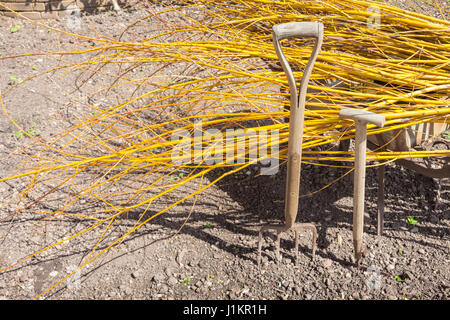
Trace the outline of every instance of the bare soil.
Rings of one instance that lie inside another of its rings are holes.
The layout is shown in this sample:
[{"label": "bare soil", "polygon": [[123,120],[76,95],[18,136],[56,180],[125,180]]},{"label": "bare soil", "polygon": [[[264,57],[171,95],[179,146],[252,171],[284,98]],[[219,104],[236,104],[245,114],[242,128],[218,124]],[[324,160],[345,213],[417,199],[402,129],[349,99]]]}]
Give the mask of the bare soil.
[{"label": "bare soil", "polygon": [[[312,235],[305,231],[300,237],[299,258],[295,264],[294,234],[284,234],[281,243],[282,262],[276,262],[274,251],[274,234],[265,236],[261,272],[256,265],[258,227],[267,222],[278,223],[283,221],[285,170],[284,166],[277,175],[253,178],[257,168],[231,176],[201,194],[191,214],[192,201],[179,206],[153,220],[82,270],[79,281],[72,276],[41,297],[45,299],[312,299],[448,299],[450,294],[449,243],[450,219],[450,179],[432,180],[392,164],[386,165],[385,192],[385,228],[383,236],[376,236],[377,188],[377,168],[369,168],[367,172],[365,245],[369,251],[363,262],[368,269],[358,270],[353,262],[352,228],[352,174],[322,191],[309,195],[346,172],[342,169],[304,165],[302,170],[299,221],[316,223],[319,233],[316,257],[311,256]],[[11,117],[27,128],[34,128],[43,138],[66,128],[77,113],[77,105],[67,106],[68,101],[85,98],[86,89],[76,87],[75,74],[62,78],[50,73],[17,88],[13,94],[3,98]],[[70,247],[46,251],[0,274],[0,299],[30,299],[41,293],[70,272],[88,253],[102,230],[70,243]],[[12,203],[0,208],[0,269],[22,259],[30,248],[43,248],[72,231],[85,228],[82,220],[49,221],[36,227],[40,220],[30,211],[11,217],[16,205]],[[62,50],[75,47],[71,37],[51,32],[45,28],[17,19],[0,17],[0,57],[36,52],[57,50],[59,41]],[[0,60],[0,88],[2,92],[10,88],[11,76],[22,80],[63,63],[54,57],[37,55]],[[101,34],[118,37],[125,26],[145,15],[142,10],[131,10],[119,15],[109,12],[82,17],[81,34],[95,35],[92,26]],[[31,142],[27,137],[18,137],[12,124],[3,114],[0,118],[0,177],[12,175],[22,158],[10,154]],[[25,187],[19,182],[0,182],[0,204]],[[136,220],[131,214],[118,222],[106,239],[134,224]],[[104,103],[121,99],[128,93],[113,89],[105,98]],[[45,22],[64,29],[67,25],[67,19]],[[415,217],[417,225],[407,223],[407,217]],[[22,25],[18,32],[10,32],[15,25]],[[67,119],[61,116],[61,109],[67,110]],[[92,88],[101,87],[103,83],[92,83]],[[47,205],[50,209],[58,205],[50,201]],[[186,225],[178,231],[189,215]],[[207,177],[211,182],[215,176]]]}]

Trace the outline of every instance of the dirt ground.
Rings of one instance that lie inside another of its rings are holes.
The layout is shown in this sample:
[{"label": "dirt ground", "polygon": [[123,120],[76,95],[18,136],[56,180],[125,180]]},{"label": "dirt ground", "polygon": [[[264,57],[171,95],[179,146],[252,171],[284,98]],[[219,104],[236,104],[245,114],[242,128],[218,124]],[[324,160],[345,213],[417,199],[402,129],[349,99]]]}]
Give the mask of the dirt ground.
[{"label": "dirt ground", "polygon": [[[288,300],[339,299],[448,299],[450,295],[449,245],[450,217],[450,183],[448,178],[438,182],[389,163],[386,167],[385,190],[385,228],[383,236],[376,236],[377,188],[377,168],[369,168],[367,172],[365,244],[369,252],[364,260],[365,270],[359,270],[354,266],[352,238],[352,174],[348,175],[337,183],[320,192],[301,198],[299,220],[316,224],[319,233],[317,254],[312,260],[311,249],[312,235],[306,231],[301,234],[299,258],[296,265],[293,250],[294,234],[284,234],[281,243],[282,262],[276,262],[274,251],[275,237],[269,233],[265,236],[261,272],[256,266],[258,226],[267,222],[275,223],[283,220],[285,167],[277,175],[249,179],[257,168],[227,178],[201,194],[186,225],[177,233],[190,211],[192,203],[186,203],[153,220],[89,265],[42,296],[41,299],[283,299]],[[84,88],[75,87],[75,74],[62,78],[47,74],[14,91],[14,95],[3,97],[10,115],[26,128],[34,129],[42,138],[67,127],[68,121],[61,118],[59,111],[64,107],[72,118],[76,116],[77,106],[67,107],[67,101],[84,97]],[[30,299],[41,293],[76,268],[88,252],[99,233],[93,232],[87,241],[74,239],[70,246],[45,252],[0,274],[0,299]],[[31,212],[24,212],[12,219],[15,203],[0,207],[0,269],[8,266],[23,258],[30,248],[41,248],[61,238],[69,231],[85,228],[84,222],[79,220],[46,223],[44,232],[32,232],[39,221]],[[70,36],[58,35],[45,28],[17,19],[0,17],[0,57],[58,49],[58,39],[62,50],[75,46]],[[61,61],[53,56],[35,55],[0,61],[0,88],[2,92],[11,87],[12,77],[21,80],[58,65]],[[100,34],[118,37],[123,28],[145,14],[142,10],[130,10],[119,15],[109,12],[82,17],[81,33],[95,35],[92,26]],[[12,175],[21,159],[10,154],[30,142],[29,138],[19,136],[8,119],[2,114],[0,118],[0,177]],[[344,173],[341,169],[306,165],[302,166],[301,191],[305,195],[317,190]],[[20,182],[0,182],[0,204],[24,188]],[[119,221],[109,236],[136,223],[130,216]],[[125,93],[112,90],[103,102],[114,101]],[[67,20],[47,21],[50,26],[67,28]],[[414,217],[418,222],[414,225],[408,224],[407,217]],[[17,25],[22,26],[15,33],[10,30]],[[92,89],[102,84],[93,82]]]}]

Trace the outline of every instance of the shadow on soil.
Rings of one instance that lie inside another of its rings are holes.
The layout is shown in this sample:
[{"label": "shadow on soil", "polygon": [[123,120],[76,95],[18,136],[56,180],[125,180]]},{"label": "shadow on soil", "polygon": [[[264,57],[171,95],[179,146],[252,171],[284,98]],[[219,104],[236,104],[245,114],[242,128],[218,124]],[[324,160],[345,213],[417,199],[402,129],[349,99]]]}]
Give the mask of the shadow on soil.
[{"label": "shadow on soil", "polygon": [[[211,212],[218,208],[212,204],[221,202],[219,196],[207,191],[199,197],[197,204],[203,207],[202,212],[194,211],[181,232],[215,245],[219,249],[233,254],[244,260],[250,261],[256,264],[255,258],[256,247],[231,244],[225,239],[207,232],[207,223],[234,234],[254,237],[256,243],[259,227],[266,223],[284,223],[284,198],[286,166],[282,165],[278,173],[271,176],[254,176],[259,173],[257,166],[251,167],[248,171],[229,176],[219,181],[216,186],[225,192],[237,205],[223,207],[218,214],[211,214],[206,208],[211,207]],[[318,228],[317,255],[334,261],[344,266],[350,266],[349,262],[336,257],[326,249],[330,244],[326,237],[328,228],[336,227],[352,230],[352,220],[353,177],[352,172],[322,191],[313,193],[346,173],[348,169],[317,166],[306,164],[302,166],[299,208],[297,222],[314,222]],[[406,227],[406,218],[412,216],[421,221],[433,221],[433,215],[438,215],[442,218],[448,219],[448,211],[437,204],[438,192],[438,184],[435,180],[424,177],[406,169],[388,165],[385,170],[385,238],[387,230],[396,230],[401,226]],[[148,223],[170,231],[168,236],[162,237],[122,255],[128,254],[169,238],[178,231],[191,209],[191,204],[181,204],[178,211],[169,215],[162,215]],[[366,211],[371,219],[366,219],[365,234],[376,234],[377,168],[367,168]],[[157,212],[148,212],[142,217],[142,210],[129,212],[118,224],[129,226],[134,224],[139,219],[146,219]],[[67,252],[59,252],[57,257],[33,261],[26,265],[39,265],[72,255],[88,255],[90,249]],[[449,233],[445,228],[433,223],[433,227],[421,227],[419,232],[431,238],[435,236],[431,232],[434,227],[440,233]],[[150,230],[138,230],[125,239],[124,243],[155,232],[155,227]],[[311,257],[311,244],[304,246],[300,245],[299,249],[301,253]],[[119,256],[109,259],[87,273],[86,278],[99,268],[119,258]],[[281,245],[283,249],[294,247],[294,240],[282,239]],[[446,183],[440,191],[441,197],[447,199],[450,191]],[[207,177],[211,182],[226,171],[217,171]],[[424,240],[417,240],[418,243],[433,246],[438,246],[432,243],[424,243]],[[267,232],[266,237],[270,235],[275,239],[275,234]],[[9,271],[15,271],[23,267],[19,267]],[[55,209],[49,206],[48,210]]]}]

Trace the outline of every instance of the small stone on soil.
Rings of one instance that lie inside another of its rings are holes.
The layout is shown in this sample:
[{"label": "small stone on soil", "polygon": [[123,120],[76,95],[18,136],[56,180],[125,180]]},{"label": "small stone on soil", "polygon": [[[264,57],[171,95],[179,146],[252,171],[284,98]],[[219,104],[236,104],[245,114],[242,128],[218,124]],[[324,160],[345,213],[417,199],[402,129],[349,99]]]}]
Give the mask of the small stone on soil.
[{"label": "small stone on soil", "polygon": [[328,259],[324,259],[323,262],[323,266],[326,268],[328,268],[332,266],[332,260],[327,258]]},{"label": "small stone on soil", "polygon": [[178,284],[178,280],[174,277],[169,277],[168,282],[169,285],[174,286]]}]

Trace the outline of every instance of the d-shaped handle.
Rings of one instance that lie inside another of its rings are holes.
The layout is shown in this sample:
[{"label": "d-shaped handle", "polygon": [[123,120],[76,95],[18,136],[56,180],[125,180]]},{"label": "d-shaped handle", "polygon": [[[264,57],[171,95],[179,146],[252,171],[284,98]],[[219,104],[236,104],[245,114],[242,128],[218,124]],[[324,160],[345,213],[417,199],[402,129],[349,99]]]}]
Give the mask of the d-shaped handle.
[{"label": "d-shaped handle", "polygon": [[[289,83],[291,100],[291,109],[295,108],[304,107],[306,97],[307,85],[316,59],[322,46],[324,31],[324,27],[322,23],[318,22],[291,22],[287,23],[272,26],[273,34],[273,39],[275,50],[285,73]],[[316,39],[315,47],[312,52],[307,65],[303,73],[300,89],[299,97],[298,99],[296,82],[293,73],[285,56],[282,50],[280,42],[282,39],[293,38],[304,38],[306,37],[312,37]]]},{"label": "d-shaped handle", "polygon": [[273,26],[273,31],[278,41],[283,39],[297,37],[297,38],[310,37],[319,38],[323,38],[323,24],[316,22],[290,22],[288,23],[280,24]]}]

